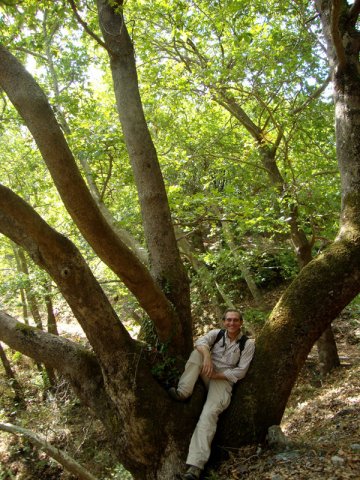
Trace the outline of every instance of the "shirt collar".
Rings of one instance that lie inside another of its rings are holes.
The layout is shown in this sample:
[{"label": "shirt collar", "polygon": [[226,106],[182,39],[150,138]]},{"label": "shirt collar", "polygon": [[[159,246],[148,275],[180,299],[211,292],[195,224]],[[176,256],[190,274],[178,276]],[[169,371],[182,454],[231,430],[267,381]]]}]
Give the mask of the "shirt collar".
[{"label": "shirt collar", "polygon": [[[233,341],[237,341],[241,338],[243,334],[241,330],[241,328],[239,333]],[[225,332],[225,336],[231,343],[231,340],[228,335],[228,331],[226,329]]]}]

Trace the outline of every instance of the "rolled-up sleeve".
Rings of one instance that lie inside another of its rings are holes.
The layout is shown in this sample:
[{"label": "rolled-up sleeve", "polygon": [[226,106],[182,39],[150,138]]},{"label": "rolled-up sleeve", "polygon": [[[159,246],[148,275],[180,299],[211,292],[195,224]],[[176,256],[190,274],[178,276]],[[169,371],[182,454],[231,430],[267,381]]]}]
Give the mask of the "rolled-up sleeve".
[{"label": "rolled-up sleeve", "polygon": [[204,346],[208,348],[210,350],[213,345],[220,330],[221,329],[216,329],[210,331],[204,335],[197,339],[194,345],[196,347],[200,346]]},{"label": "rolled-up sleeve", "polygon": [[236,367],[227,369],[228,370],[223,371],[224,374],[230,382],[235,383],[245,377],[249,367],[254,355],[255,349],[255,343],[254,339],[247,339],[244,349],[240,357],[239,363]]}]

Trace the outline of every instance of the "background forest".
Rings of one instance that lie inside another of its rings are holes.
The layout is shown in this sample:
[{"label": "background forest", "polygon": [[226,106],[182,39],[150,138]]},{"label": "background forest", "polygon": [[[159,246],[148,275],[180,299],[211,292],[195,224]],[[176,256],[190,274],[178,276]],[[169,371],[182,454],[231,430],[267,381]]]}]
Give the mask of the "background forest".
[{"label": "background forest", "polygon": [[[238,2],[129,2],[127,6],[128,25],[135,45],[141,94],[150,131],[156,146],[164,177],[178,243],[192,282],[192,307],[197,323],[218,318],[218,308],[230,304],[242,305],[250,290],[260,310],[266,310],[261,291],[293,278],[307,258],[301,258],[302,242],[311,244],[311,255],[316,255],[332,240],[337,230],[340,200],[329,70],[324,50],[317,37],[319,26],[313,12],[294,2],[292,8],[269,7]],[[68,7],[60,2],[44,3],[22,2],[17,8],[3,5],[2,34],[48,94],[59,121],[93,195],[134,249],[147,261],[135,184],[117,118],[104,49],[92,41]],[[142,315],[133,299],[92,252],[74,227],[61,202],[33,140],[3,96],[2,127],[2,181],[34,206],[48,222],[75,242],[114,301],[114,307],[130,319]],[[7,309],[18,308],[22,288],[31,290],[42,305],[47,294],[57,302],[59,295],[29,259],[24,258],[6,238],[2,237],[2,300]]]},{"label": "background forest", "polygon": [[[341,194],[334,125],[334,106],[328,50],[314,2],[299,0],[290,2],[227,0],[205,1],[159,0],[155,1],[131,0],[109,4],[124,7],[124,17],[135,53],[139,90],[145,117],[161,170],[177,244],[189,283],[193,335],[198,335],[217,325],[225,307],[242,308],[247,328],[256,336],[286,287],[309,262],[331,245],[339,229]],[[0,1],[0,41],[26,68],[46,95],[58,123],[96,206],[121,241],[153,274],[165,295],[175,304],[171,281],[161,276],[148,236],[142,199],[155,187],[137,179],[128,157],[131,153],[125,127],[119,125],[119,100],[115,98],[106,37],[99,32],[96,1],[12,1]],[[151,370],[163,387],[176,379],[175,361],[168,357],[148,310],[113,268],[98,253],[64,205],[62,195],[29,126],[3,89],[0,93],[0,177],[2,185],[21,197],[55,230],[74,242],[115,312],[132,337],[146,343],[147,349],[160,359]],[[0,309],[25,324],[89,347],[93,340],[77,322],[75,313],[58,282],[35,262],[22,243],[0,235]],[[66,409],[55,415],[61,417],[82,408],[69,389],[66,379],[53,366],[30,360],[0,342],[2,365],[0,376],[13,390],[17,406],[6,400],[0,407],[0,421],[16,423],[18,409],[41,393],[44,405],[58,401]],[[303,374],[316,376],[315,384],[339,362],[331,331],[325,344],[318,343],[321,364]],[[106,466],[99,478],[130,478],[122,467],[99,450],[98,462]],[[347,333],[358,326],[358,304],[356,298],[341,318]],[[91,442],[107,443],[100,425],[89,426]],[[80,196],[75,209],[85,218],[93,215]],[[36,477],[12,477],[7,469],[0,467],[0,479]],[[43,478],[66,478],[62,472],[49,471]],[[62,188],[69,191],[72,175],[65,174]],[[360,338],[349,332],[355,353]],[[161,210],[151,223],[162,223]],[[76,191],[68,194],[76,201]]]}]

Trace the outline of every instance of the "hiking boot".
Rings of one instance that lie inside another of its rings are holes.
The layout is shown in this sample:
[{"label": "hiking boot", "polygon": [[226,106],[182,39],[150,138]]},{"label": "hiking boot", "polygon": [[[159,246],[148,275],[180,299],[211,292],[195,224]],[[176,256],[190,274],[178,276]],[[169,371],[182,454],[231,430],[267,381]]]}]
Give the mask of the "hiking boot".
[{"label": "hiking boot", "polygon": [[190,466],[187,471],[183,477],[184,480],[196,480],[200,478],[200,475],[202,471],[203,470],[198,467],[194,466]]},{"label": "hiking boot", "polygon": [[171,387],[168,391],[169,396],[174,400],[180,402],[184,402],[188,399],[187,398],[178,393],[177,389],[175,387]]}]

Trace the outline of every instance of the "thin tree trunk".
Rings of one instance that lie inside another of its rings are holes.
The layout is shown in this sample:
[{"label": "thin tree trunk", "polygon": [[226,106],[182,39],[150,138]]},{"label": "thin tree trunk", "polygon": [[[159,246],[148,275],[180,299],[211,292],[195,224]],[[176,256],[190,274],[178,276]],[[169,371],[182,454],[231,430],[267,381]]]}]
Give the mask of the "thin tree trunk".
[{"label": "thin tree trunk", "polygon": [[[47,331],[54,335],[59,335],[58,333],[56,319],[54,314],[52,301],[51,294],[51,280],[49,280],[45,286],[46,294],[45,292],[44,298],[46,306],[47,314]],[[47,379],[50,385],[50,389],[53,390],[57,383],[57,379],[56,375],[55,370],[51,368],[46,366]]]},{"label": "thin tree trunk", "polygon": [[[34,292],[30,281],[29,272],[27,261],[24,252],[21,248],[18,248],[18,253],[20,261],[21,268],[23,273],[28,276],[28,285],[25,289],[26,294],[31,313],[37,328],[43,331],[43,325],[39,307],[38,301]],[[42,375],[44,386],[44,393],[45,395],[48,387],[53,388],[56,383],[56,378],[54,370],[50,368],[45,364],[44,367],[39,364],[37,366],[39,371]]]},{"label": "thin tree trunk", "polygon": [[269,310],[269,308],[265,301],[263,294],[257,286],[251,273],[249,269],[238,253],[236,245],[231,231],[227,222],[221,219],[221,223],[224,234],[224,237],[241,271],[247,285],[254,299],[257,306],[260,310],[267,311]]},{"label": "thin tree trunk", "polygon": [[222,309],[219,304],[219,296],[223,304],[224,304],[228,307],[233,307],[230,300],[221,287],[216,281],[209,270],[206,264],[198,259],[195,254],[191,245],[179,227],[175,227],[175,231],[178,245],[180,250],[188,260],[200,279],[203,289],[207,291],[210,302],[216,316],[216,318],[220,318]]},{"label": "thin tree trunk", "polygon": [[139,91],[138,80],[133,45],[127,29],[122,11],[123,1],[111,3],[105,0],[97,0],[99,22],[109,56],[118,113],[137,188],[143,222],[144,233],[149,254],[149,260],[152,274],[158,284],[172,304],[179,317],[179,323],[172,328],[182,334],[183,342],[182,353],[189,352],[192,348],[192,331],[189,281],[179,253],[172,222],[171,215],[164,182],[157,155],[145,118]]},{"label": "thin tree trunk", "polygon": [[320,373],[323,377],[336,367],[340,366],[340,362],[332,328],[328,328],[321,336],[317,342],[317,346],[319,358]]},{"label": "thin tree trunk", "polygon": [[116,232],[119,237],[137,256],[145,265],[149,265],[149,260],[148,255],[146,250],[128,231],[124,229],[119,227],[115,222],[113,216],[104,203],[102,199],[99,191],[95,182],[89,165],[87,161],[84,157],[80,157],[80,161],[84,171],[90,191],[99,208],[106,219]]},{"label": "thin tree trunk", "polygon": [[25,288],[26,295],[28,304],[34,321],[37,327],[42,330],[43,328],[42,321],[37,299],[30,281],[29,272],[26,257],[23,250],[20,248],[18,248],[18,254],[20,261],[21,270],[28,278],[28,284]]},{"label": "thin tree trunk", "polygon": [[[21,287],[20,290],[23,314],[23,318],[26,325],[29,325],[29,314],[26,295],[25,289]],[[15,259],[18,273],[19,272],[20,274],[22,271],[21,263],[18,251],[19,247],[13,242],[11,242],[12,247],[14,254]]]},{"label": "thin tree trunk", "polygon": [[18,381],[17,380],[14,372],[3,348],[0,341],[0,358],[5,370],[6,377],[10,380],[12,388],[13,388],[15,395],[14,401],[19,404],[25,405],[23,391]]},{"label": "thin tree trunk", "polygon": [[47,292],[45,295],[45,300],[47,312],[47,331],[52,334],[57,335],[59,335],[57,327],[56,315],[55,317],[53,306],[51,292],[52,285],[51,284],[51,280],[49,280],[46,285],[45,287]]}]

